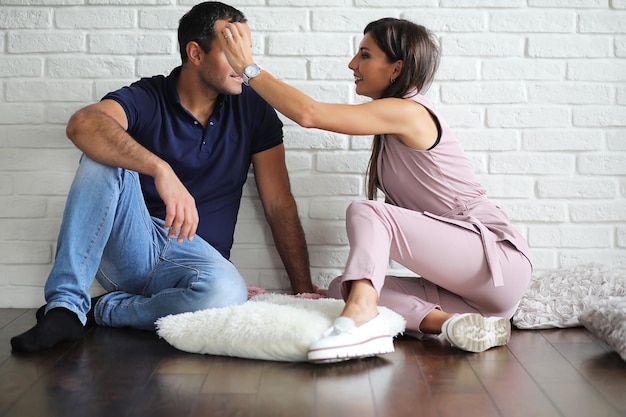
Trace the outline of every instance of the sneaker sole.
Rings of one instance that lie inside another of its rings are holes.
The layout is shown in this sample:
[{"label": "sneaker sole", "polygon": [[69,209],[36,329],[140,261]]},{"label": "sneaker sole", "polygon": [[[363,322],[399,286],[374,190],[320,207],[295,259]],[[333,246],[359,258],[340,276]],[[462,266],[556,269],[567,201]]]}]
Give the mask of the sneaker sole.
[{"label": "sneaker sole", "polygon": [[308,351],[308,361],[316,363],[328,363],[339,362],[347,360],[374,356],[395,352],[392,336],[381,336],[355,345],[344,346],[329,348],[317,349]]},{"label": "sneaker sole", "polygon": [[447,338],[452,345],[463,350],[476,353],[485,351],[493,347],[506,345],[509,342],[511,334],[511,325],[509,319],[505,318],[485,318],[477,314],[467,315],[452,323],[447,327],[446,332]]}]

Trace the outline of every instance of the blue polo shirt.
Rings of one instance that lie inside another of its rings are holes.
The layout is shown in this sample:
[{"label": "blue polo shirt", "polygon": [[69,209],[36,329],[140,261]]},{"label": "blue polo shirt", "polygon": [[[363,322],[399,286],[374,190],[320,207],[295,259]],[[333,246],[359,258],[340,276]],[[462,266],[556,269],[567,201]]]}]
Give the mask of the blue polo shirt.
[{"label": "blue polo shirt", "polygon": [[[243,186],[246,181],[252,155],[283,143],[282,123],[273,108],[249,87],[244,86],[241,95],[223,95],[218,100],[206,128],[182,106],[176,88],[176,79],[182,69],[178,67],[167,76],[161,75],[142,79],[128,86],[107,94],[103,99],[115,100],[124,108],[128,122],[128,133],[142,145],[169,163],[196,201],[200,219],[197,234],[207,241],[228,259],[233,242],[233,237]],[[152,176],[139,175],[146,204],[151,216],[165,219],[165,205],[157,193]]]}]

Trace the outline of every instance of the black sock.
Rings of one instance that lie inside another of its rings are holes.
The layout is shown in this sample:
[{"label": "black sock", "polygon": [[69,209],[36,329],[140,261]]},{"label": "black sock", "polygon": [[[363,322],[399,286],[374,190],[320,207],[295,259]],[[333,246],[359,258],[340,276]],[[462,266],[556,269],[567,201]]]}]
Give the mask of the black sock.
[{"label": "black sock", "polygon": [[[94,309],[97,302],[104,294],[91,298],[91,306],[90,310],[86,313],[86,322],[85,327],[89,327],[97,325],[95,321],[95,316]],[[48,304],[45,304],[39,308],[36,313],[36,318],[38,323],[45,315],[45,310]]]},{"label": "black sock", "polygon": [[47,306],[47,304],[45,304],[39,308],[36,313],[36,319],[38,323],[45,315],[45,310]]},{"label": "black sock", "polygon": [[86,317],[87,321],[86,322],[86,326],[93,326],[97,325],[97,324],[95,320],[95,306],[98,301],[105,294],[91,298],[91,306],[89,311],[87,312]]},{"label": "black sock", "polygon": [[52,309],[42,316],[35,326],[26,332],[11,339],[11,344],[14,352],[36,352],[50,348],[61,342],[80,340],[84,335],[84,328],[76,314],[64,308],[61,307]]}]

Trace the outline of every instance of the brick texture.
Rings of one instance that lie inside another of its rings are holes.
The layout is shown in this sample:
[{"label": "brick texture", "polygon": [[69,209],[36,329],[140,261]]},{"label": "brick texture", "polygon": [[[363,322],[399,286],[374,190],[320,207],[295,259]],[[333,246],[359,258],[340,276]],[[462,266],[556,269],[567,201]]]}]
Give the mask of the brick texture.
[{"label": "brick texture", "polygon": [[[626,0],[584,0],[340,0],[232,0],[247,15],[254,34],[254,51],[261,65],[321,101],[358,103],[363,100],[354,94],[351,71],[346,66],[357,48],[365,23],[383,16],[408,18],[432,29],[440,39],[443,55],[438,77],[428,93],[456,132],[490,197],[507,211],[515,226],[528,238],[537,269],[565,267],[588,262],[622,265],[626,264]],[[179,17],[197,1],[191,0],[0,0],[0,307],[34,307],[43,302],[42,287],[52,263],[64,202],[80,154],[65,137],[64,126],[73,111],[140,77],[168,73],[179,61],[176,32]],[[323,286],[340,273],[349,252],[344,223],[348,202],[364,198],[364,177],[371,139],[303,129],[285,119],[285,143],[292,185],[309,244],[314,281]],[[265,223],[253,180],[247,183],[232,258],[250,284],[284,291],[289,284]],[[401,266],[390,262],[390,273],[407,273]]]}]

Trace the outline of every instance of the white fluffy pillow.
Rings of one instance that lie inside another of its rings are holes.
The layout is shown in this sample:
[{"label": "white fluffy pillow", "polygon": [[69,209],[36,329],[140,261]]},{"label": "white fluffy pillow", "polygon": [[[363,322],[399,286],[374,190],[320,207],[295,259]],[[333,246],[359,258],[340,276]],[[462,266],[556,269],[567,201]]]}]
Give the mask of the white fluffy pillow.
[{"label": "white fluffy pillow", "polygon": [[513,324],[520,329],[537,329],[575,327],[581,325],[578,317],[585,309],[610,296],[626,296],[626,270],[612,269],[601,265],[591,264],[576,267],[572,269],[563,269],[536,271],[533,275],[529,286],[518,307],[512,319]]},{"label": "white fluffy pillow", "polygon": [[[303,299],[280,294],[265,294],[255,296],[249,301],[239,305],[168,316],[160,319],[156,322],[158,335],[175,347],[187,352],[279,361],[295,362],[307,360],[307,352],[309,345],[316,341],[342,311],[345,302],[335,299]],[[378,307],[393,335],[401,334],[405,329],[405,320],[401,315],[383,307]]]},{"label": "white fluffy pillow", "polygon": [[601,301],[585,310],[579,317],[581,323],[592,333],[601,339],[615,351],[626,361],[626,297],[611,297]]}]

